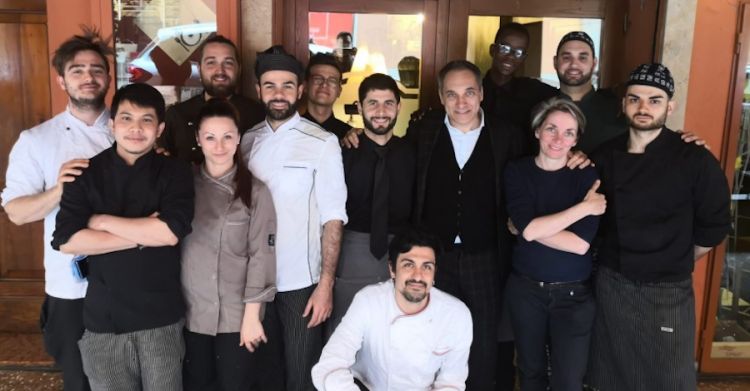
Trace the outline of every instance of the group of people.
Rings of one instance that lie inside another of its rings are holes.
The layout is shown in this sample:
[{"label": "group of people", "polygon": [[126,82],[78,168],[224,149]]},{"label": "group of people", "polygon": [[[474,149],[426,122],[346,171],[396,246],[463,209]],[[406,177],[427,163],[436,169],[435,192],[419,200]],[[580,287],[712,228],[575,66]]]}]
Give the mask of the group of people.
[{"label": "group of people", "polygon": [[729,230],[729,191],[722,169],[710,152],[664,126],[673,106],[674,83],[666,66],[646,63],[631,73],[623,100],[607,89],[593,89],[591,77],[597,62],[592,39],[584,32],[570,32],[561,39],[554,62],[562,88],[513,75],[526,57],[530,37],[522,24],[503,24],[489,49],[494,63],[484,78],[474,63],[452,60],[437,75],[441,107],[414,117],[402,139],[392,134],[401,107],[399,86],[389,75],[373,74],[361,81],[357,104],[365,129],[353,129],[333,116],[333,106],[341,92],[342,70],[334,55],[313,55],[306,67],[278,46],[259,54],[254,69],[259,102],[236,93],[241,66],[235,44],[221,36],[210,37],[200,48],[200,72],[204,93],[167,109],[156,88],[137,83],[118,89],[108,110],[104,100],[110,80],[109,49],[95,34],[78,35],[61,44],[53,59],[60,87],[70,96],[66,111],[21,134],[10,155],[2,204],[14,224],[45,219],[46,299],[40,316],[47,349],[62,369],[66,390],[276,390],[398,390],[431,389],[513,390],[516,361],[522,390],[581,390],[585,384],[595,390],[688,390],[696,388],[693,363],[694,309],[691,276],[693,262],[723,240]]}]

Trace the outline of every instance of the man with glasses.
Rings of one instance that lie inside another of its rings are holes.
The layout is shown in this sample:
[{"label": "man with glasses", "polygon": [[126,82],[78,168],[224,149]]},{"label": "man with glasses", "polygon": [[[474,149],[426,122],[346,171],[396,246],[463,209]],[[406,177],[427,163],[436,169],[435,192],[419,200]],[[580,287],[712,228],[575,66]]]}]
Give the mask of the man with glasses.
[{"label": "man with glasses", "polygon": [[303,117],[321,126],[341,139],[351,127],[346,123],[334,117],[333,112],[333,105],[340,95],[342,90],[342,73],[336,58],[329,54],[319,53],[312,56],[305,71],[305,88],[307,99],[307,110]]},{"label": "man with glasses", "polygon": [[206,39],[199,49],[200,57],[199,67],[201,81],[204,89],[202,93],[188,100],[170,107],[166,114],[166,127],[157,144],[166,150],[174,156],[194,164],[199,164],[203,162],[203,155],[195,137],[197,126],[196,120],[201,108],[209,99],[224,99],[229,101],[238,111],[240,118],[240,129],[241,134],[263,120],[265,116],[263,105],[255,100],[236,93],[237,85],[241,75],[241,65],[239,61],[237,47],[232,41],[221,35],[217,35]]},{"label": "man with glasses", "polygon": [[529,154],[533,151],[535,143],[529,126],[531,117],[531,111],[539,102],[558,95],[558,90],[536,79],[525,77],[515,77],[514,73],[522,66],[527,55],[529,46],[529,34],[526,28],[518,23],[508,23],[501,26],[497,32],[494,43],[489,48],[493,61],[492,66],[483,79],[484,100],[482,106],[486,113],[510,121],[523,132],[522,143]]}]

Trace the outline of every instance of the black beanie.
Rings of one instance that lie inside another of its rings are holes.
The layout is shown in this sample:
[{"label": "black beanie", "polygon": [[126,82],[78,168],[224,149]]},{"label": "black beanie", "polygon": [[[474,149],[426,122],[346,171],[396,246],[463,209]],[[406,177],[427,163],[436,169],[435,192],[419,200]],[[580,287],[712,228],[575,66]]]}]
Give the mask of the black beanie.
[{"label": "black beanie", "polygon": [[652,63],[650,64],[641,64],[634,70],[630,74],[627,84],[627,86],[636,85],[645,85],[655,87],[664,90],[670,99],[673,97],[675,89],[674,85],[674,81],[668,68],[659,63]]}]

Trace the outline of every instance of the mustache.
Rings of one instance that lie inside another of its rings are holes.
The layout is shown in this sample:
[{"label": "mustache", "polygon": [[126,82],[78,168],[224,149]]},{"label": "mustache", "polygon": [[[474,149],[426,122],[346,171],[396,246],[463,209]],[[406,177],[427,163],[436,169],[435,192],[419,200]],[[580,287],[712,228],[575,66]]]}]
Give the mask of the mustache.
[{"label": "mustache", "polygon": [[427,286],[427,284],[426,283],[422,281],[419,281],[412,279],[405,281],[405,285],[413,284],[417,284],[422,285],[425,289]]}]

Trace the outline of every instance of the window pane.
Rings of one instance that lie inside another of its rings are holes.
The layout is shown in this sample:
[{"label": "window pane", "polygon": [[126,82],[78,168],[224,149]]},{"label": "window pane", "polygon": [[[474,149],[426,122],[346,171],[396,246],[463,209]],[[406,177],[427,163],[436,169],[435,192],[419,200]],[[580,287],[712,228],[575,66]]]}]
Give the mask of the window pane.
[{"label": "window pane", "polygon": [[[518,76],[525,76],[539,79],[552,86],[559,87],[559,81],[554,68],[553,59],[556,53],[558,43],[565,34],[572,31],[583,31],[590,35],[594,43],[597,57],[600,53],[601,19],[551,18],[511,17],[491,16],[469,16],[468,37],[466,58],[477,65],[483,73],[487,72],[491,66],[490,46],[494,41],[495,35],[501,23],[516,22],[525,25],[530,34],[530,39],[528,53],[523,67],[518,70]],[[592,77],[593,86],[598,86],[598,65]]]},{"label": "window pane", "polygon": [[732,230],[727,242],[726,257],[722,274],[719,295],[718,311],[716,315],[716,323],[711,352],[713,358],[737,359],[750,358],[750,161],[750,82],[750,64],[746,66],[745,94],[742,104],[742,117],[732,189],[732,206],[731,210],[733,221]]},{"label": "window pane", "polygon": [[[419,99],[419,82],[423,15],[418,15],[323,13],[311,12],[309,16],[309,49],[312,54],[320,52],[332,53],[338,58],[344,72],[342,93],[333,108],[335,117],[356,127],[363,127],[362,118],[353,111],[351,105],[358,100],[358,88],[362,80],[370,74],[379,72],[387,74],[396,80],[401,91],[401,107],[394,133],[398,135],[404,135],[411,113],[418,109]],[[351,33],[342,35],[337,39],[341,32]],[[345,111],[345,104],[350,108]]]},{"label": "window pane", "polygon": [[156,87],[164,96],[168,104],[185,100],[202,91],[198,69],[197,49],[203,41],[216,32],[216,0],[113,0],[117,80],[117,87],[136,82],[147,83]]}]

